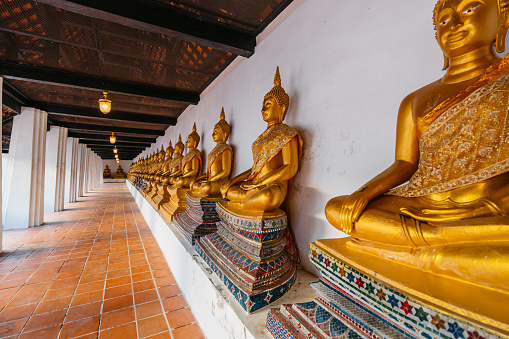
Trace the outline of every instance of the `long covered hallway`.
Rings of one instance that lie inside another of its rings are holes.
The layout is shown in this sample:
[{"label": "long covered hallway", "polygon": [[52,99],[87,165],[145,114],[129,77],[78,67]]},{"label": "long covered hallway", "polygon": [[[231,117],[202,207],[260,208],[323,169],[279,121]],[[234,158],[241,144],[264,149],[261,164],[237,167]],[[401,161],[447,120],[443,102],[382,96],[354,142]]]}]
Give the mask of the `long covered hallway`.
[{"label": "long covered hallway", "polygon": [[158,245],[125,184],[104,184],[72,204],[67,204],[62,212],[45,214],[45,224],[40,227],[4,231],[4,252],[0,256],[0,338],[165,338],[202,338],[203,335],[178,287]]}]

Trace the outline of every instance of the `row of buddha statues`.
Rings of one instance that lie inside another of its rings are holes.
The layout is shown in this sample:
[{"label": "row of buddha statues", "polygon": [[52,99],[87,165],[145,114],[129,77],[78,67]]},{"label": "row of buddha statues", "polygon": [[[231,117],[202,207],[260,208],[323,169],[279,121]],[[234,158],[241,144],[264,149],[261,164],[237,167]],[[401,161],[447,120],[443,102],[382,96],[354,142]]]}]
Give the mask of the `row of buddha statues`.
[{"label": "row of buddha statues", "polygon": [[114,176],[112,176],[111,171],[108,165],[106,165],[104,170],[103,173],[103,178],[106,179],[112,179],[110,178],[119,179],[125,179],[126,177],[125,173],[123,172],[123,168],[119,165],[116,172]]},{"label": "row of buddha statues", "polygon": [[[433,13],[436,37],[444,56],[445,76],[407,95],[401,103],[398,115],[395,159],[392,165],[350,195],[332,198],[324,208],[328,223],[350,236],[344,238],[319,240],[311,244],[309,257],[322,276],[314,288],[318,296],[313,302],[282,307],[269,313],[268,329],[276,339],[280,333],[293,333],[293,337],[332,337],[345,323],[350,330],[371,338],[377,330],[386,337],[449,338],[500,338],[509,335],[509,267],[509,196],[506,192],[509,180],[509,56],[501,58],[494,52],[503,53],[509,24],[509,0],[438,0]],[[188,153],[182,157],[184,146],[180,139],[174,147],[137,161],[131,167],[129,179],[157,204],[170,204],[165,213],[176,220],[182,230],[194,231],[210,220],[216,227],[203,227],[206,232],[191,237],[199,254],[221,279],[246,311],[254,311],[274,301],[277,287],[284,293],[294,282],[296,259],[284,209],[285,199],[299,165],[302,143],[297,131],[283,123],[289,104],[289,96],[281,86],[280,74],[277,70],[273,89],[263,98],[262,117],[268,128],[252,143],[253,167],[230,179],[233,157],[232,148],[226,144],[230,130],[222,111],[221,119],[214,129],[213,138],[217,145],[208,155],[206,172],[201,174],[201,157],[197,147],[200,139],[194,127],[187,140]],[[354,308],[364,315],[355,318]]]}]

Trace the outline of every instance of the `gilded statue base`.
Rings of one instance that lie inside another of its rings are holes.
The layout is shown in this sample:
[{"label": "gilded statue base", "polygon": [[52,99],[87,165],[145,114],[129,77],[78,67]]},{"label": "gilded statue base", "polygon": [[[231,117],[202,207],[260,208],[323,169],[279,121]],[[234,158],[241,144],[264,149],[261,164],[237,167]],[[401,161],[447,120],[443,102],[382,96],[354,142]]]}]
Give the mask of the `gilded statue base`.
[{"label": "gilded statue base", "polygon": [[[317,282],[311,284],[318,296],[314,301],[316,307],[310,303],[298,304],[277,310],[270,310],[267,325],[274,338],[299,338],[309,331],[317,338],[337,338],[336,334],[345,325],[362,337],[375,338],[448,338],[452,339],[465,338],[506,338],[509,334],[509,312],[499,310],[508,310],[509,294],[485,288],[404,265],[398,265],[386,259],[360,251],[349,238],[320,240],[310,245],[310,260],[323,277]],[[299,335],[280,336],[285,330],[289,333],[298,333]],[[334,330],[326,331],[330,326],[334,323]]]},{"label": "gilded statue base", "polygon": [[221,220],[217,225],[217,232],[198,238],[196,248],[197,252],[223,282],[228,290],[248,314],[268,305],[283,296],[294,284],[296,277],[296,266],[286,253],[285,248],[286,241],[284,234],[287,227],[287,216],[283,211],[277,210],[276,217],[268,218],[262,216],[247,218],[229,212],[225,207],[230,205],[226,202],[218,202],[216,208]]},{"label": "gilded statue base", "polygon": [[168,186],[167,190],[170,196],[171,196],[168,202],[161,204],[160,209],[161,213],[167,217],[169,221],[173,221],[175,215],[184,212],[186,208],[187,202],[184,194],[190,190],[187,188],[175,188],[171,186]]},{"label": "gilded statue base", "polygon": [[216,223],[220,221],[219,215],[216,210],[216,203],[220,201],[224,201],[224,199],[220,197],[205,197],[192,193],[190,190],[186,195],[187,204],[185,212],[176,215],[173,222],[192,246],[196,245],[196,239],[197,239],[208,234],[216,232],[217,228]]},{"label": "gilded statue base", "polygon": [[142,193],[144,197],[148,198],[151,194],[149,193],[152,192],[154,188],[154,184],[153,181],[149,181],[146,188],[144,189]]}]

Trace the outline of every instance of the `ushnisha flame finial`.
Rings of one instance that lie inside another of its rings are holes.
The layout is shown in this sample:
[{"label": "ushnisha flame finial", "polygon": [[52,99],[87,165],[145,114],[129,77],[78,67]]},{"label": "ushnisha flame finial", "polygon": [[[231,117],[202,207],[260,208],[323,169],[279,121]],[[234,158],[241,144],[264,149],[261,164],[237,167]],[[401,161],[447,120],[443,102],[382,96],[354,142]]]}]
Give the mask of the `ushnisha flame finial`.
[{"label": "ushnisha flame finial", "polygon": [[284,105],[285,107],[281,121],[283,121],[285,117],[288,110],[289,104],[289,97],[288,95],[282,87],[281,84],[281,79],[279,71],[279,66],[277,66],[276,73],[274,77],[274,87],[264,96],[264,100],[265,100],[270,97],[274,97],[276,100],[279,106],[280,106]]},{"label": "ushnisha flame finial", "polygon": [[192,132],[189,136],[189,138],[190,138],[196,142],[196,146],[198,145],[200,141],[200,137],[196,131],[196,121],[193,126]]}]

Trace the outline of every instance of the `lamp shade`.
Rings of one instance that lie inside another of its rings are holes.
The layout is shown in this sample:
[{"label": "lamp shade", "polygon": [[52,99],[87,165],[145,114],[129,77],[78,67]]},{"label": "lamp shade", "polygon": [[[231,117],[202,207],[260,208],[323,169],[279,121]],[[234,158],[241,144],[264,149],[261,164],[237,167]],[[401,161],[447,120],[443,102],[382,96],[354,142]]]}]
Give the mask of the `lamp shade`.
[{"label": "lamp shade", "polygon": [[112,135],[110,137],[110,143],[114,144],[116,141],[116,135],[115,137],[114,132],[112,132]]},{"label": "lamp shade", "polygon": [[107,96],[108,93],[105,91],[103,92],[103,96],[102,98],[98,100],[100,111],[105,114],[109,113],[111,110],[111,100],[108,99]]}]

